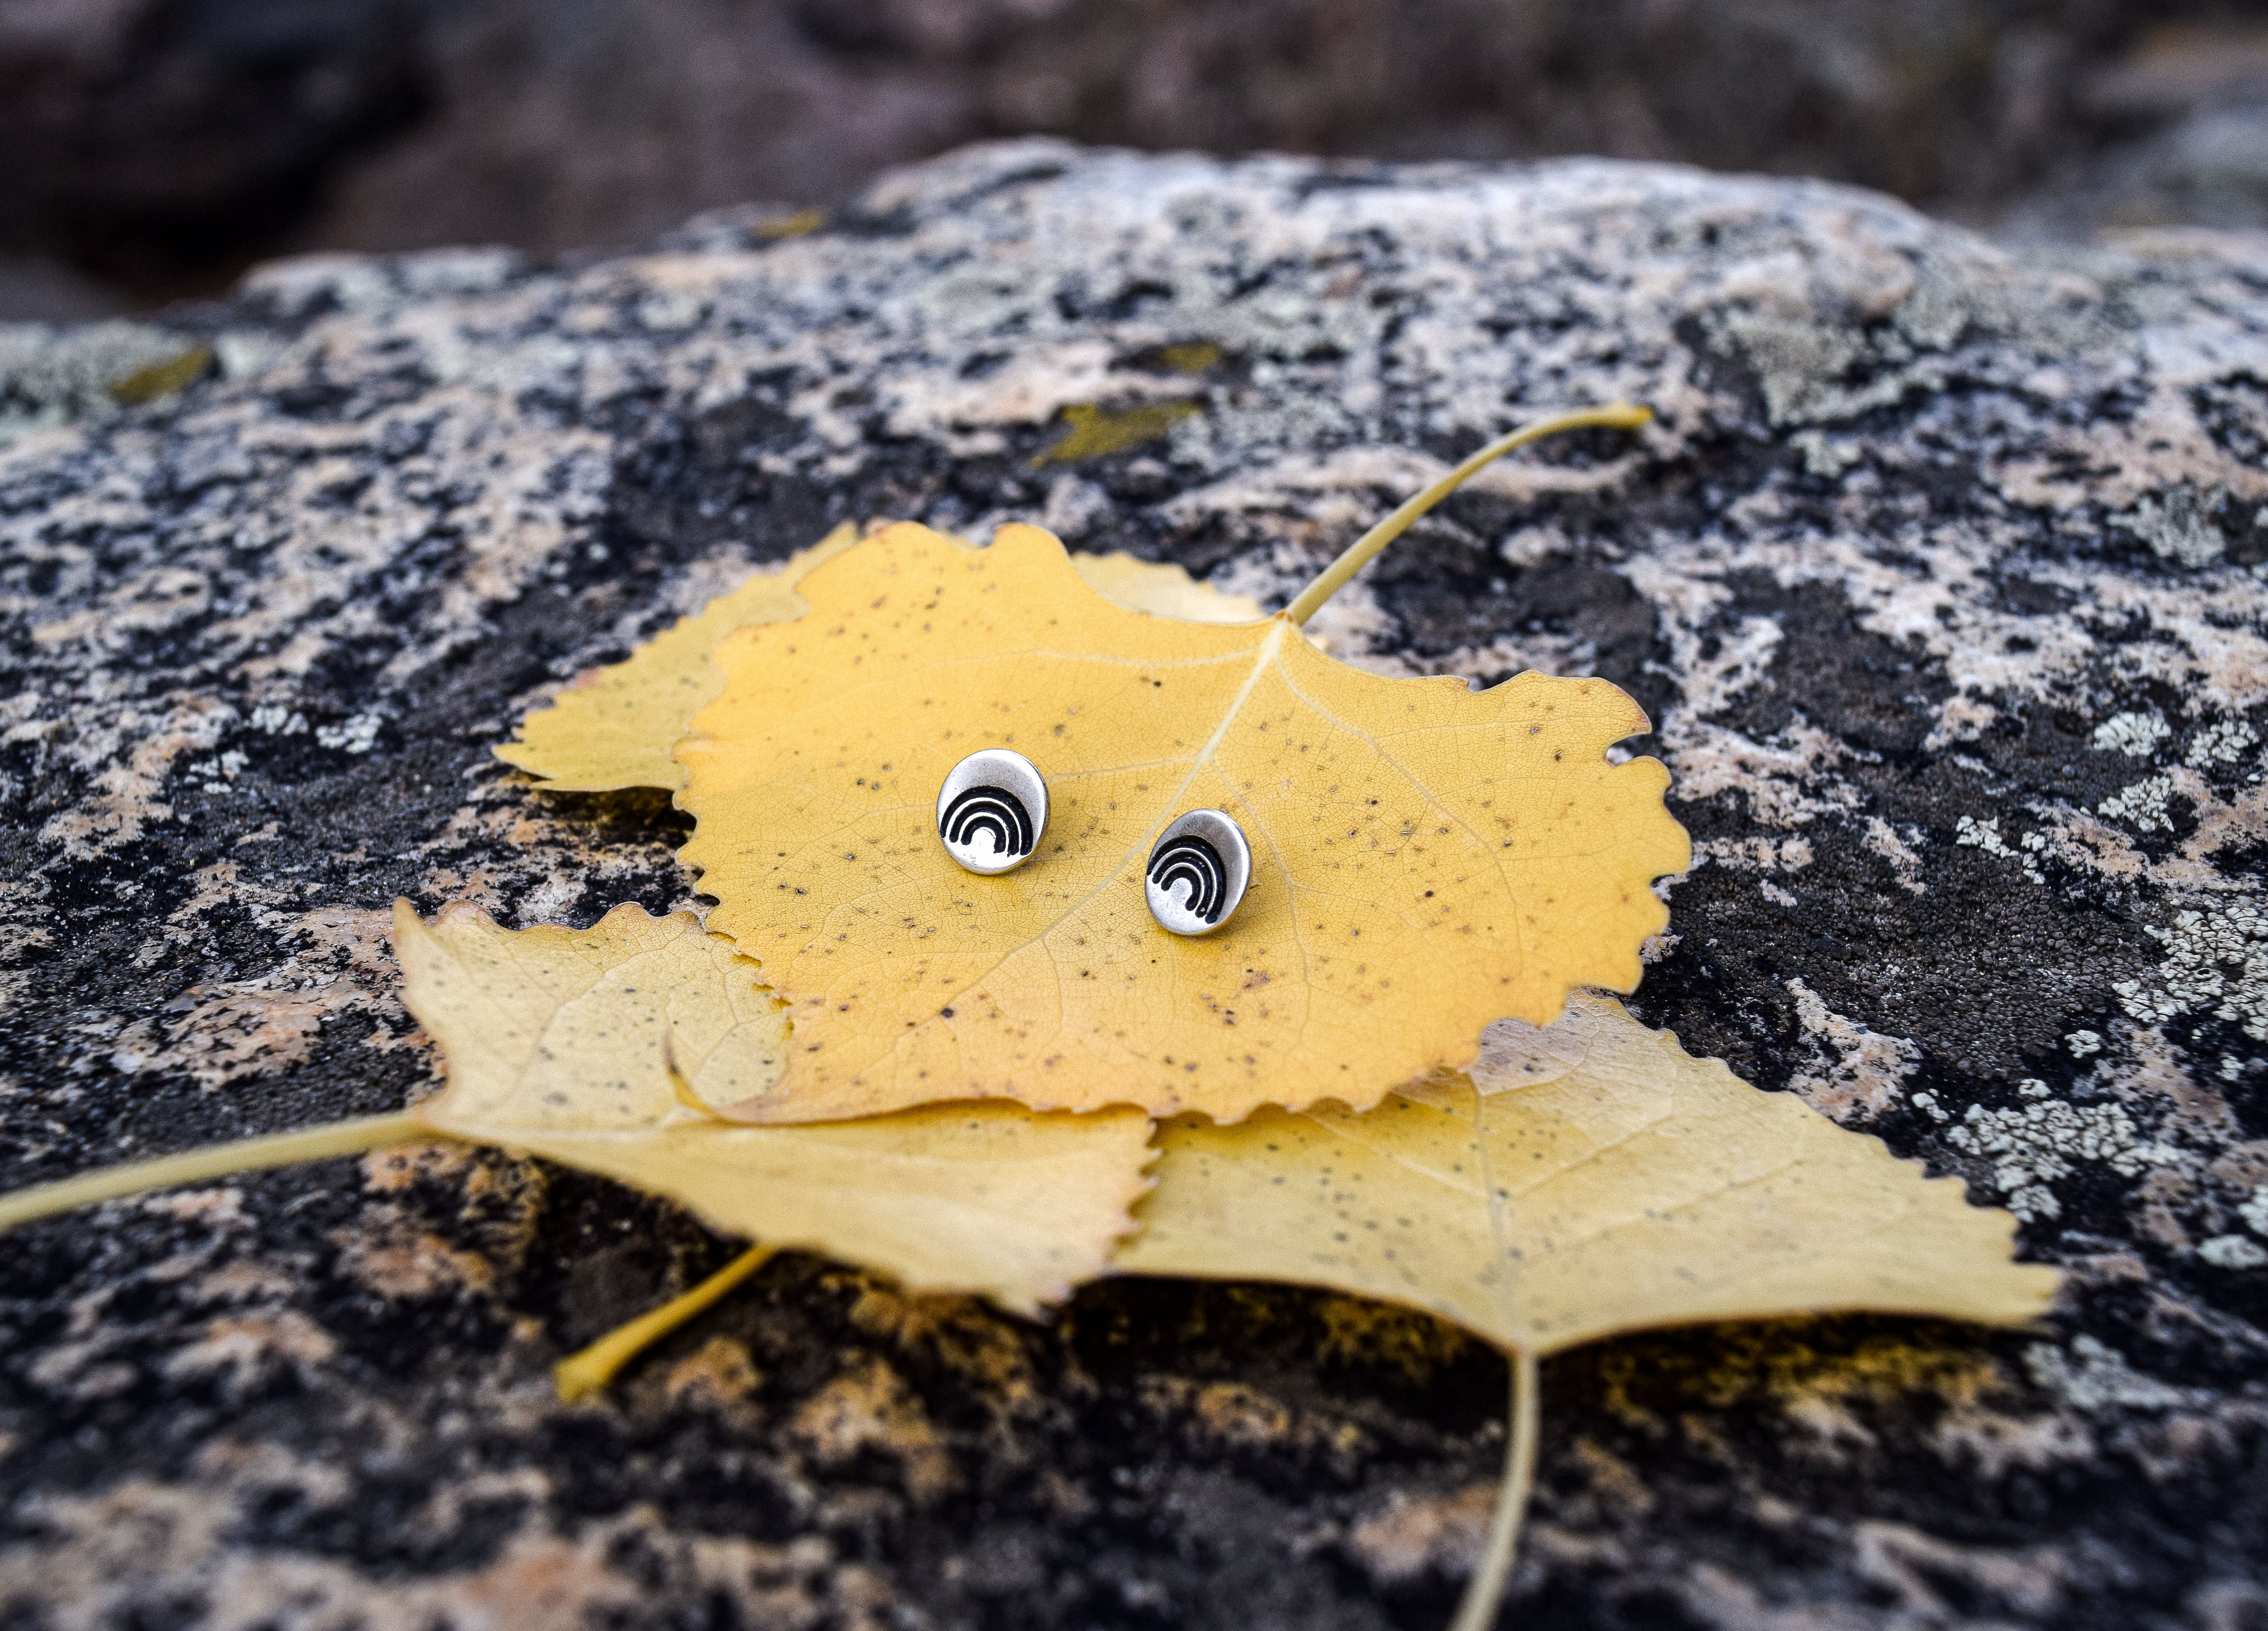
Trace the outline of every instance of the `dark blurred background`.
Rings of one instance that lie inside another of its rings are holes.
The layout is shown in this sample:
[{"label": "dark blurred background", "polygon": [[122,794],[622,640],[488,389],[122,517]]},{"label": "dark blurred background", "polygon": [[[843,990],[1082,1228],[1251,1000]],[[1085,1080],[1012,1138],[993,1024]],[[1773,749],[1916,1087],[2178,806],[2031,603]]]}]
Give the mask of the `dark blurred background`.
[{"label": "dark blurred background", "polygon": [[758,200],[792,208],[840,201],[883,167],[974,139],[1035,131],[1136,146],[1465,159],[1586,152],[1840,178],[1889,190],[1930,210],[2014,236],[2075,238],[2137,224],[2268,225],[2268,5],[2121,0],[0,0],[0,318],[62,319],[127,311],[219,288],[252,260],[293,252],[501,242],[538,253],[633,243],[708,207]]}]

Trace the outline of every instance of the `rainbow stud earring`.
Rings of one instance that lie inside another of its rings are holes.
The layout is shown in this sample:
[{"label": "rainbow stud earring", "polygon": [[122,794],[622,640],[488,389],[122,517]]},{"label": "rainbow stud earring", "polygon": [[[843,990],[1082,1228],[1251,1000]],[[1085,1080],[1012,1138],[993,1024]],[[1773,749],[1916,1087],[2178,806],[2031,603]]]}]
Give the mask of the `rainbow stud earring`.
[{"label": "rainbow stud earring", "polygon": [[1249,845],[1236,822],[1218,809],[1197,809],[1179,816],[1166,828],[1152,850],[1146,870],[1145,891],[1149,910],[1160,926],[1180,936],[1202,936],[1220,928],[1240,908],[1252,874]]},{"label": "rainbow stud earring", "polygon": [[1044,782],[1035,764],[1020,754],[1005,749],[985,749],[964,757],[946,777],[937,801],[937,831],[947,852],[963,868],[983,876],[1004,874],[1024,863],[1036,847],[1048,823],[1048,798]]}]

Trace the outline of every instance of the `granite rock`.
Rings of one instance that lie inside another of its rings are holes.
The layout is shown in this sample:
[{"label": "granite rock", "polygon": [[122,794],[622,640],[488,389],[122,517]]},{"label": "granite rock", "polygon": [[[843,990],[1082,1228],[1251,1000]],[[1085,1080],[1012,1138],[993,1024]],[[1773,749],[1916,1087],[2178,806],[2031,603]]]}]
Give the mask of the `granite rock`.
[{"label": "granite rock", "polygon": [[[2268,1621],[2268,249],[2199,231],[2019,257],[1860,191],[1603,162],[1410,167],[1155,158],[1027,144],[970,150],[887,178],[812,232],[713,215],[641,254],[556,269],[482,252],[271,264],[226,300],[137,328],[133,357],[204,356],[151,401],[83,388],[109,336],[46,333],[0,400],[28,404],[0,459],[2,1179],[25,1184],[205,1141],[400,1106],[430,1081],[431,1051],[394,999],[386,908],[470,897],[518,924],[694,900],[659,798],[541,798],[489,751],[553,688],[843,519],[906,517],[968,534],[1028,518],[1085,548],[1127,548],[1278,603],[1367,520],[1484,437],[1535,410],[1628,396],[1661,415],[1641,438],[1581,437],[1493,470],[1409,535],[1319,620],[1339,654],[1386,673],[1602,673],[1645,702],[1698,849],[1636,1004],[1648,1020],[2017,1213],[2024,1253],[2071,1276],[2053,1320],[2021,1333],[1858,1317],[1633,1336],[1547,1365],[1541,1495],[1508,1615],[1540,1627],[2257,1627]],[[666,1205],[541,1163],[436,1148],[287,1170],[40,1223],[0,1244],[0,1621],[19,1626],[1438,1626],[1476,1553],[1502,1446],[1502,1362],[1433,1321],[1301,1290],[1132,1281],[1089,1288],[1045,1325],[785,1258],[591,1406],[556,1403],[549,1363],[723,1261],[732,1249]],[[1086,460],[1052,459],[1066,410],[1177,404],[1152,439]]]}]

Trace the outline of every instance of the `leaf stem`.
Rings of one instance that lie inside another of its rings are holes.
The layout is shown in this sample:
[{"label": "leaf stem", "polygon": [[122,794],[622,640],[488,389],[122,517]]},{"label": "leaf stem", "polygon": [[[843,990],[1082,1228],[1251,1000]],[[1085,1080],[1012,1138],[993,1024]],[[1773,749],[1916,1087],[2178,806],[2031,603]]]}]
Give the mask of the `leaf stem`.
[{"label": "leaf stem", "polygon": [[605,1389],[631,1360],[654,1342],[698,1316],[762,1266],[780,1248],[760,1244],[750,1247],[722,1269],[673,1301],[618,1327],[555,1366],[554,1379],[562,1401],[572,1403]]},{"label": "leaf stem", "polygon": [[1510,451],[1543,438],[1576,429],[1599,427],[1633,430],[1651,422],[1653,412],[1645,407],[1616,403],[1558,414],[1531,423],[1487,445],[1428,488],[1403,504],[1366,533],[1300,594],[1283,613],[1296,625],[1303,625],[1358,572],[1410,526],[1484,466]]},{"label": "leaf stem", "polygon": [[307,1129],[209,1146],[171,1155],[105,1169],[0,1196],[0,1232],[55,1213],[151,1191],[193,1184],[238,1173],[360,1153],[391,1144],[431,1139],[441,1135],[410,1111],[346,1119]]},{"label": "leaf stem", "polygon": [[1484,1550],[1449,1631],[1490,1631],[1517,1557],[1518,1543],[1533,1486],[1539,1435],[1538,1365],[1533,1353],[1523,1350],[1513,1355],[1511,1386],[1511,1431],[1503,1482]]}]

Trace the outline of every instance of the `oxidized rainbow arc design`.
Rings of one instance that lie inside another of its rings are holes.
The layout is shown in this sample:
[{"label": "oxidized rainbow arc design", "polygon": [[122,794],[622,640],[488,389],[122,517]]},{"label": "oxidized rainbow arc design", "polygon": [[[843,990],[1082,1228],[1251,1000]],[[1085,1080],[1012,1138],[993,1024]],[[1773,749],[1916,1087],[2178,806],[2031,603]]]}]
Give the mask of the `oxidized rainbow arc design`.
[{"label": "oxidized rainbow arc design", "polygon": [[1239,911],[1252,878],[1250,845],[1240,826],[1222,810],[1200,808],[1184,812],[1166,826],[1152,848],[1145,871],[1145,892],[1150,912],[1159,926],[1174,935],[1195,937],[1211,934]]},{"label": "oxidized rainbow arc design", "polygon": [[1170,891],[1176,883],[1188,882],[1190,890],[1184,899],[1184,908],[1210,926],[1219,922],[1228,889],[1227,870],[1218,850],[1203,838],[1185,833],[1160,845],[1149,861],[1148,877],[1160,890]]},{"label": "oxidized rainbow arc design", "polygon": [[1031,852],[1036,836],[1030,814],[1015,794],[1003,787],[976,785],[961,792],[951,801],[940,821],[940,832],[949,845],[969,845],[979,833],[990,834],[997,855],[1021,857]]},{"label": "oxidized rainbow arc design", "polygon": [[1021,754],[1005,749],[987,749],[968,755],[951,769],[939,789],[936,808],[937,832],[948,853],[962,868],[980,875],[999,875],[1020,867],[1034,853],[1049,823],[1049,800],[1045,781],[1035,766]]}]

